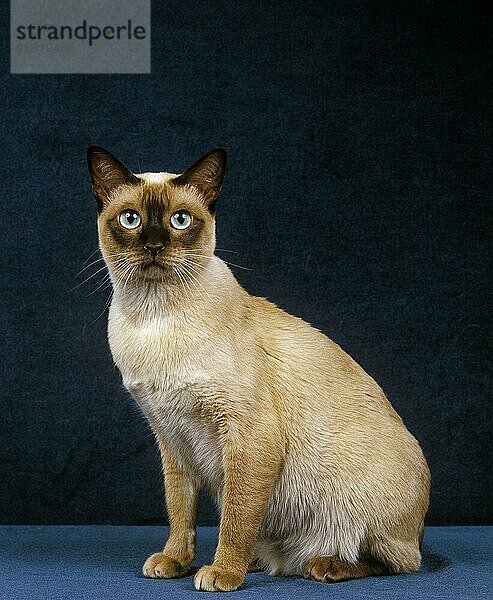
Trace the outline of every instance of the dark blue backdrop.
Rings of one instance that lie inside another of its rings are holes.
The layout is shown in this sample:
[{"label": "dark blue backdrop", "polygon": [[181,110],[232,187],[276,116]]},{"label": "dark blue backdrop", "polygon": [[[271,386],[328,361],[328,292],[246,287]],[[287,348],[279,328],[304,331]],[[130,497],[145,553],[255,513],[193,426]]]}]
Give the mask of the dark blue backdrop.
[{"label": "dark blue backdrop", "polygon": [[[251,270],[232,269],[245,287],[313,323],[336,340],[377,379],[424,448],[434,477],[429,523],[486,523],[491,519],[490,366],[486,348],[491,337],[487,245],[491,224],[492,45],[488,15],[475,2],[292,2],[173,0],[153,3],[152,75],[124,76],[9,76],[8,4],[2,3],[0,163],[2,167],[1,274],[3,291],[0,438],[0,523],[152,523],[165,519],[159,461],[150,430],[123,390],[108,351],[104,310],[108,289],[90,295],[103,272],[73,292],[74,276],[97,245],[95,203],[91,197],[85,163],[86,145],[94,142],[109,148],[133,169],[181,171],[203,153],[221,144],[229,150],[230,163],[218,210],[218,248],[236,251],[220,255]],[[206,499],[201,508],[201,523],[211,523],[216,516]]]}]

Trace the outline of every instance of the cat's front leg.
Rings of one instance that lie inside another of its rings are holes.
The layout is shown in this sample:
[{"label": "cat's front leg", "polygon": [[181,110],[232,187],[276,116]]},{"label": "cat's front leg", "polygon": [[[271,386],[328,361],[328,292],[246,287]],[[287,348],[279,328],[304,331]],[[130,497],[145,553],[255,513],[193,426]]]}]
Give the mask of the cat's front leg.
[{"label": "cat's front leg", "polygon": [[232,591],[240,587],[252,561],[255,542],[273,485],[278,475],[281,461],[279,452],[272,440],[267,440],[264,435],[258,436],[251,429],[244,432],[244,435],[229,436],[225,444],[223,455],[224,474],[224,484],[219,539],[213,564],[204,566],[197,573],[194,580],[196,590],[217,591]]},{"label": "cat's front leg", "polygon": [[163,551],[151,555],[143,565],[143,575],[152,578],[170,578],[181,577],[188,574],[195,554],[196,526],[196,516],[199,485],[198,479],[190,470],[185,471],[174,459],[165,442],[157,436],[164,470],[166,503],[169,521],[169,535]]}]

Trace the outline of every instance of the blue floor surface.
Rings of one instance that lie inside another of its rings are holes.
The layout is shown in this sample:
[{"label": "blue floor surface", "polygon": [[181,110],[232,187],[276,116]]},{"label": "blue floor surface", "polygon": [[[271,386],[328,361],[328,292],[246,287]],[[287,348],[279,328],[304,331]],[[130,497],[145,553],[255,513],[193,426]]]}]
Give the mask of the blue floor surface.
[{"label": "blue floor surface", "polygon": [[[192,576],[174,580],[148,580],[141,575],[141,566],[148,555],[162,548],[166,535],[166,527],[93,526],[0,526],[0,599],[79,600],[143,600],[211,597],[210,593],[194,591]],[[369,578],[334,584],[321,584],[296,578],[273,577],[262,573],[248,574],[244,586],[229,596],[235,600],[246,598],[321,599],[377,599],[426,600],[493,599],[493,527],[428,527],[425,535],[422,570],[416,574]],[[199,528],[196,566],[211,562],[217,536],[216,528]],[[224,593],[211,595],[225,597]]]}]

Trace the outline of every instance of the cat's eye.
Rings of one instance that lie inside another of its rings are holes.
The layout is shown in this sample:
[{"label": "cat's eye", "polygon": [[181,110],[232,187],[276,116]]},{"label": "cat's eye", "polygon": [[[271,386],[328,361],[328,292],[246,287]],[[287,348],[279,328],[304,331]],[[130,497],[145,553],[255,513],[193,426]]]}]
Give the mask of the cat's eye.
[{"label": "cat's eye", "polygon": [[136,212],[132,210],[126,210],[121,213],[119,217],[119,221],[122,226],[127,229],[134,229],[138,227],[141,223],[141,219],[140,215]]},{"label": "cat's eye", "polygon": [[192,221],[192,216],[186,211],[178,211],[173,213],[170,220],[172,226],[176,229],[181,230],[185,229],[189,227]]}]

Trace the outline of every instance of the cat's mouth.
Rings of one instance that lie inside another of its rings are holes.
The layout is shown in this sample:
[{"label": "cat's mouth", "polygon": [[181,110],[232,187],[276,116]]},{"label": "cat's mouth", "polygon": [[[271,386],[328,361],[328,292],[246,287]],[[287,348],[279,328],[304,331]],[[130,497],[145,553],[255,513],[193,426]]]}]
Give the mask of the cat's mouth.
[{"label": "cat's mouth", "polygon": [[149,259],[141,261],[142,265],[145,267],[150,267],[155,266],[162,267],[163,265],[162,261],[157,260],[157,256]]},{"label": "cat's mouth", "polygon": [[153,257],[146,260],[141,261],[141,267],[144,271],[153,270],[162,270],[167,268],[167,266],[165,262],[157,259],[157,257]]},{"label": "cat's mouth", "polygon": [[179,265],[176,260],[170,260],[166,257],[154,256],[156,257],[140,257],[136,260],[129,261],[128,269],[122,277],[125,281],[127,274],[129,279],[135,278],[143,280],[153,280],[166,281],[172,284],[178,276],[175,271],[179,270]]},{"label": "cat's mouth", "polygon": [[162,279],[163,277],[172,273],[173,267],[167,261],[161,260],[157,257],[154,257],[141,261],[140,266],[141,271],[143,275],[147,278],[157,278]]}]

